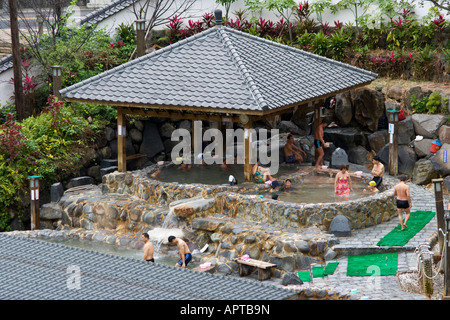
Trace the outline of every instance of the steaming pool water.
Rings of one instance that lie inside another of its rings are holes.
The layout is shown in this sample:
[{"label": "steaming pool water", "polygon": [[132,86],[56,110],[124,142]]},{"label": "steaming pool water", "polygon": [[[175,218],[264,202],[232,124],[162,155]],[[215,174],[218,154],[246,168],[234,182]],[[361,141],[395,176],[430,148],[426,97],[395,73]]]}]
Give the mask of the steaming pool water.
[{"label": "steaming pool water", "polygon": [[[49,239],[43,239],[41,240],[68,246],[76,247],[93,251],[120,256],[133,259],[139,260],[143,260],[143,250],[133,249],[92,240],[80,239]],[[179,259],[178,255],[173,254],[169,254],[155,253],[154,259],[156,264],[157,263],[174,266]],[[195,252],[193,252],[193,258],[186,268],[191,269],[199,266],[200,262],[195,259]]]}]

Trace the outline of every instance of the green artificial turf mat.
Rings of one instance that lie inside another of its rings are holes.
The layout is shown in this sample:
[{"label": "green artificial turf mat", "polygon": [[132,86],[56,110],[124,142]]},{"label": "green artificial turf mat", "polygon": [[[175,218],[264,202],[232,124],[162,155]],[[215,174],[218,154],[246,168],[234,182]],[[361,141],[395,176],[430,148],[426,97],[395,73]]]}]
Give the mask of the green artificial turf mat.
[{"label": "green artificial turf mat", "polygon": [[348,257],[347,276],[372,276],[380,275],[378,276],[396,275],[397,271],[398,261],[398,252],[392,253],[386,253],[366,255],[357,255]]},{"label": "green artificial turf mat", "polygon": [[340,262],[329,262],[326,266],[324,271],[324,275],[329,275],[334,274],[335,271],[339,263]]},{"label": "green artificial turf mat", "polygon": [[411,213],[410,218],[407,223],[407,227],[402,232],[400,224],[397,226],[377,243],[378,246],[403,246],[423,228],[434,216],[436,212],[428,211],[415,211]]},{"label": "green artificial turf mat", "polygon": [[324,277],[324,267],[322,266],[314,266],[313,265],[312,270],[313,277]]},{"label": "green artificial turf mat", "polygon": [[308,271],[298,271],[298,275],[301,280],[305,282],[310,282],[311,280],[310,272]]}]

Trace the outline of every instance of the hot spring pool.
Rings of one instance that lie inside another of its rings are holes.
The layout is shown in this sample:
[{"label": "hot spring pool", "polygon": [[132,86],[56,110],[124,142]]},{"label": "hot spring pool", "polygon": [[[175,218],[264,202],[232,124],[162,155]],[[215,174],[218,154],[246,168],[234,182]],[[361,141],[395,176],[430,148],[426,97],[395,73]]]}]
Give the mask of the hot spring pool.
[{"label": "hot spring pool", "polygon": [[[67,239],[69,238],[62,239],[40,238],[40,240],[56,243],[63,245],[76,247],[93,251],[95,251],[124,257],[139,260],[143,260],[143,250],[133,249],[116,245],[109,244],[97,241],[82,239]],[[157,263],[173,266],[179,259],[178,255],[174,255],[158,254],[155,253],[154,259],[156,264]],[[192,269],[200,265],[199,261],[196,261],[194,254],[193,258],[186,268]],[[155,242],[153,246],[156,246]]]},{"label": "hot spring pool", "polygon": [[[238,180],[238,184],[244,182],[244,178],[243,165],[237,164],[232,164],[226,169],[221,168],[220,165],[192,165],[190,169],[182,169],[181,166],[173,165],[161,168],[159,173],[156,178],[158,180],[164,182],[177,182],[181,184],[191,184],[196,183],[210,185],[214,185],[229,184],[228,179],[231,174]],[[297,172],[300,166],[296,165],[284,165],[284,164],[279,167],[278,172],[272,174],[274,178],[290,174]]]},{"label": "hot spring pool", "polygon": [[[375,194],[362,191],[368,186],[356,178],[352,178],[353,193],[351,191],[349,196],[337,196],[334,191],[334,182],[335,178],[324,175],[307,175],[302,178],[300,183],[293,183],[290,191],[279,191],[279,200],[294,203],[322,203],[341,202],[351,200],[358,200]],[[267,198],[271,198],[271,194],[267,192],[263,193],[259,192],[251,192],[250,194],[258,196],[262,196]]]}]

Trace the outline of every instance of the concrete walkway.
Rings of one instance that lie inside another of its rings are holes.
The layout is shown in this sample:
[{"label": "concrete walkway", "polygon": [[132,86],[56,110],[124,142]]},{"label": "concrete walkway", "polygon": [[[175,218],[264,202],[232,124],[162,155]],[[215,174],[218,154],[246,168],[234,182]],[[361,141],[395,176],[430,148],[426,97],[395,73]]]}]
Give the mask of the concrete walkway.
[{"label": "concrete walkway", "polygon": [[[347,269],[348,255],[358,255],[380,253],[387,250],[399,252],[398,261],[398,273],[417,272],[417,255],[414,250],[421,244],[427,243],[437,231],[437,221],[435,217],[403,247],[393,247],[389,248],[377,246],[378,241],[395,228],[399,223],[396,217],[389,221],[369,228],[353,231],[350,238],[341,238],[340,244],[336,245],[334,249],[339,249],[341,253],[336,261],[340,263],[334,274],[323,278],[313,278],[313,282],[306,282],[300,286],[296,286],[295,290],[306,296],[315,296],[312,292],[327,289],[337,291],[342,295],[346,295],[355,300],[361,299],[368,300],[429,300],[425,295],[405,292],[401,289],[398,276],[376,276],[364,277],[346,276]],[[409,183],[413,205],[411,211],[423,210],[435,212],[435,204],[434,189],[429,190],[423,187]],[[396,180],[388,176],[384,178]]]}]

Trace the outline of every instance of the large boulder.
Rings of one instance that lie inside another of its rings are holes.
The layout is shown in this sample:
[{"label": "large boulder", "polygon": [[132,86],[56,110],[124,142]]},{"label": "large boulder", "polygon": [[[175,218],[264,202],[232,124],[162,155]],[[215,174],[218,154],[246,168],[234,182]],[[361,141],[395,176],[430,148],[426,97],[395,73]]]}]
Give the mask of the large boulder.
[{"label": "large boulder", "polygon": [[385,99],[383,93],[373,90],[365,88],[361,88],[352,92],[353,104],[355,112],[354,118],[359,124],[373,132],[377,130],[379,118],[384,114],[385,110]]},{"label": "large boulder", "polygon": [[439,139],[443,145],[445,143],[450,143],[450,126],[444,125],[442,125],[439,129],[438,133]]},{"label": "large boulder", "polygon": [[279,132],[282,133],[290,133],[294,135],[304,135],[307,133],[306,132],[301,130],[294,122],[282,120],[278,125]]},{"label": "large boulder", "polygon": [[401,145],[406,145],[408,144],[415,139],[415,134],[413,121],[412,121],[411,117],[407,117],[403,120],[398,122],[397,126],[398,134],[398,144]]},{"label": "large boulder", "polygon": [[423,158],[429,156],[431,153],[430,149],[431,147],[431,143],[435,140],[431,139],[423,139],[419,141],[414,141],[414,149],[416,153],[416,154],[419,158]]},{"label": "large boulder", "polygon": [[438,172],[433,168],[433,165],[431,160],[423,159],[421,159],[416,162],[413,172],[412,179],[412,183],[419,185],[425,185],[429,183],[434,179],[438,178],[439,176]]},{"label": "large boulder", "polygon": [[355,147],[350,149],[348,153],[348,158],[349,162],[360,165],[370,164],[371,162],[368,157],[369,152],[363,147],[361,146],[357,146]]},{"label": "large boulder", "polygon": [[425,138],[434,139],[438,137],[439,129],[447,120],[447,117],[442,115],[418,114],[413,114],[412,119],[414,127],[416,134],[423,136]]},{"label": "large boulder", "polygon": [[145,121],[144,123],[143,140],[139,152],[146,155],[150,158],[165,150],[163,142],[161,138],[156,124],[150,121]]},{"label": "large boulder", "polygon": [[[416,154],[413,148],[405,145],[398,145],[398,174],[405,174],[409,176],[412,175],[417,158]],[[380,151],[377,155],[381,158],[382,162],[385,166],[385,171],[389,173],[389,144],[386,144]]]},{"label": "large boulder", "polygon": [[389,142],[389,135],[387,131],[385,130],[381,130],[375,132],[371,134],[367,137],[370,147],[370,148],[376,152],[380,151],[383,146],[387,143]]},{"label": "large boulder", "polygon": [[327,142],[332,142],[337,148],[341,148],[347,151],[354,147],[359,146],[363,146],[367,145],[367,140],[365,136],[361,131],[356,128],[350,127],[352,128],[343,128],[336,127],[332,128],[324,128],[324,140]]},{"label": "large boulder", "polygon": [[415,86],[406,91],[404,97],[404,106],[408,112],[408,113],[412,110],[411,106],[412,96],[414,95],[416,99],[420,101],[421,100],[424,98],[424,92],[423,92],[421,87],[419,86]]},{"label": "large boulder", "polygon": [[[450,144],[445,143],[442,146],[435,154],[434,156],[430,158],[433,164],[434,169],[442,176],[444,177],[448,175],[450,175],[450,159],[447,159],[450,154]],[[445,153],[448,157],[443,157]]]},{"label": "large boulder", "polygon": [[336,215],[338,216],[334,217],[330,225],[328,232],[338,237],[350,237],[351,235],[351,226],[348,218],[342,215]]},{"label": "large boulder", "polygon": [[402,100],[403,96],[403,90],[401,86],[391,86],[387,91],[387,97],[391,99],[393,99],[399,102]]},{"label": "large boulder", "polygon": [[338,121],[341,126],[345,126],[350,124],[353,117],[353,109],[351,96],[349,92],[345,92],[336,95],[336,100],[335,115],[338,120]]}]

